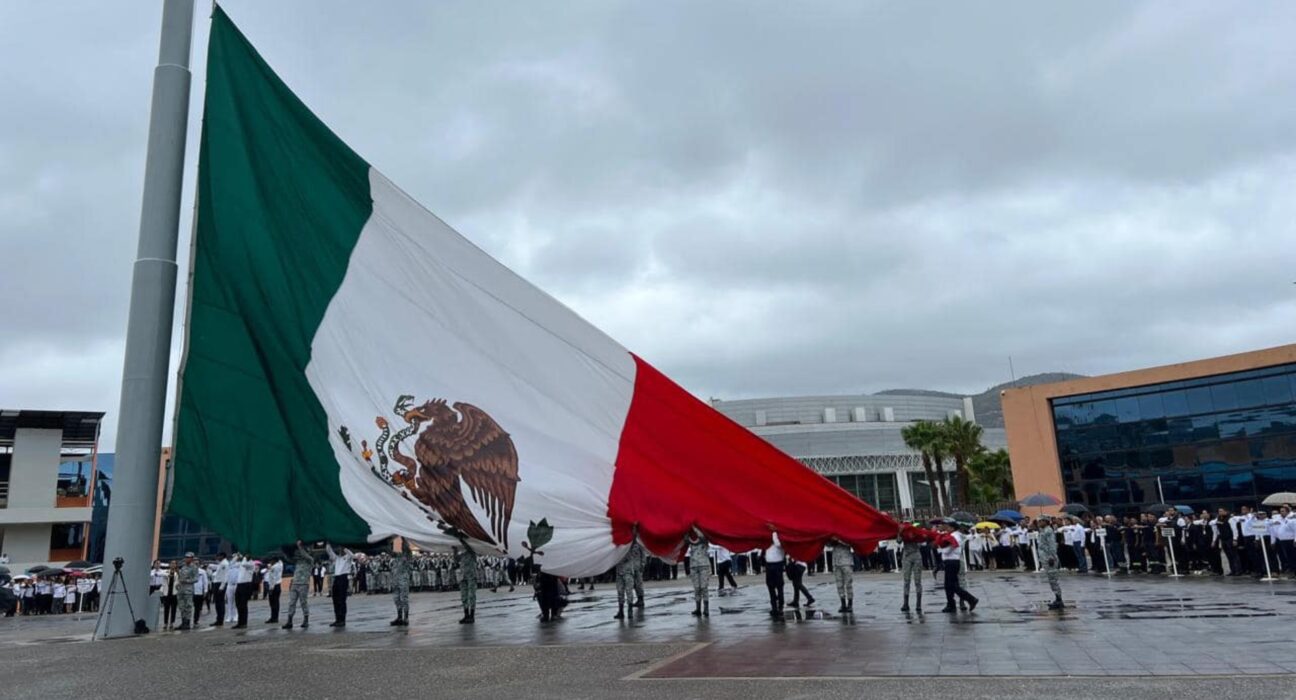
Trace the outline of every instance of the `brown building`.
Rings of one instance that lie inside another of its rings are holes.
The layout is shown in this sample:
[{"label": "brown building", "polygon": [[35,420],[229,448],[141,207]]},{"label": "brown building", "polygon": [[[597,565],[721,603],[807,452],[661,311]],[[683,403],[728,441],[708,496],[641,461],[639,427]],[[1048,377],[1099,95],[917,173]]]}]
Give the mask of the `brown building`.
[{"label": "brown building", "polygon": [[1100,512],[1129,513],[1158,502],[1204,508],[1252,506],[1274,491],[1296,491],[1296,344],[1257,351],[1115,374],[1005,390],[1002,402],[1016,493],[1020,496],[1042,491]]}]

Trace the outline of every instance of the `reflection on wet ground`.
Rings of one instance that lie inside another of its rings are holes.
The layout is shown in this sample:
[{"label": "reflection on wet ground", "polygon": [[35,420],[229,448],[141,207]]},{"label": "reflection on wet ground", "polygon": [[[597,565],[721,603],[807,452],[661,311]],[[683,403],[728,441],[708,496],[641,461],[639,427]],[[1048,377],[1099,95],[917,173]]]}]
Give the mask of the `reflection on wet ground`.
[{"label": "reflection on wet ground", "polygon": [[[1236,579],[1063,576],[1066,610],[1048,610],[1048,587],[1036,573],[971,573],[968,588],[983,601],[975,612],[941,613],[945,598],[930,577],[925,579],[924,613],[899,613],[901,584],[897,574],[857,574],[855,613],[841,613],[832,580],[820,574],[807,581],[818,606],[788,609],[784,620],[770,619],[764,585],[759,577],[740,578],[741,589],[719,597],[711,590],[711,617],[695,619],[687,581],[649,583],[646,609],[616,621],[616,589],[601,585],[593,592],[575,590],[563,620],[541,624],[528,591],[480,593],[476,625],[460,625],[457,593],[415,593],[410,628],[388,627],[393,612],[388,596],[353,596],[348,626],[343,632],[327,627],[332,612],[327,598],[312,598],[312,628],[286,631],[265,623],[265,602],[254,602],[249,631],[205,628],[185,635],[209,647],[301,645],[310,653],[482,646],[694,643],[694,650],[643,672],[644,678],[719,677],[841,677],[919,675],[1086,676],[1284,674],[1296,671],[1292,627],[1281,618],[1296,602],[1295,582],[1259,583]],[[51,618],[19,618],[0,621],[0,646],[67,643],[87,640],[95,622],[89,615]],[[177,641],[178,633],[151,634],[153,642]],[[1256,644],[1220,643],[1220,639],[1264,641]]]}]

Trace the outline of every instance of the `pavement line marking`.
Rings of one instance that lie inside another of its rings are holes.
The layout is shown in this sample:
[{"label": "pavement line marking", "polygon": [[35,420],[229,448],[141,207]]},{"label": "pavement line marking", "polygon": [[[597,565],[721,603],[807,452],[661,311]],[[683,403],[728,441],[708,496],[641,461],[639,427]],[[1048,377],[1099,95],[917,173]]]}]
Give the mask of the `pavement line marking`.
[{"label": "pavement line marking", "polygon": [[[675,645],[683,642],[662,641],[664,642],[636,642],[545,644],[529,644],[459,645],[428,644],[395,646],[335,647],[326,647],[303,649],[302,651],[317,653],[341,653],[378,651],[385,652],[439,650],[472,650],[529,649],[551,649],[602,647],[629,647]],[[711,643],[698,644],[699,648]],[[687,653],[697,650],[691,649]]]},{"label": "pavement line marking", "polygon": [[650,669],[626,677],[621,680],[656,681],[786,681],[804,682],[809,681],[889,681],[908,679],[931,681],[1006,680],[1087,681],[1101,679],[1116,682],[1127,680],[1184,679],[1217,680],[1230,680],[1271,678],[1291,679],[1293,674],[1264,673],[1260,674],[1245,674],[1157,675],[1145,673],[1136,675],[1012,675],[1008,674],[992,675],[957,675],[907,674],[850,676],[782,676],[774,677],[752,676],[697,676],[675,677],[637,677],[650,671]]},{"label": "pavement line marking", "polygon": [[701,642],[693,645],[687,649],[664,658],[622,678],[623,681],[636,680],[643,680],[645,675],[667,665],[699,651],[711,645],[713,642]]}]

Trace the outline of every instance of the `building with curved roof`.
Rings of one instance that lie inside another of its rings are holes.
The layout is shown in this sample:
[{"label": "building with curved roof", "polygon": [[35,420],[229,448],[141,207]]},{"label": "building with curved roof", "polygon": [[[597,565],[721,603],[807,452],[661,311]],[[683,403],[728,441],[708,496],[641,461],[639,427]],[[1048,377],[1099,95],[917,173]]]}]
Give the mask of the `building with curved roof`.
[{"label": "building with curved roof", "polygon": [[[804,396],[735,400],[712,400],[712,407],[880,510],[901,514],[934,506],[930,488],[923,471],[920,455],[906,446],[900,432],[907,426],[922,420],[939,421],[955,415],[976,421],[971,397],[959,398],[916,392],[897,391],[870,395]],[[990,450],[1007,446],[1002,428],[984,428],[983,444]],[[952,472],[952,462],[945,468]]]}]

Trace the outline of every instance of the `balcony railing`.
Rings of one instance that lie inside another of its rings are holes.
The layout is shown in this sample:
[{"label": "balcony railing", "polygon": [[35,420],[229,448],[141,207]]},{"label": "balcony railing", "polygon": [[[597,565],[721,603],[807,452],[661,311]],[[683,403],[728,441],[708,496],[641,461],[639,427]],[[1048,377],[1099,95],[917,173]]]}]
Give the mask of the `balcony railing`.
[{"label": "balcony railing", "polygon": [[55,507],[60,508],[89,507],[91,504],[89,495],[71,496],[57,495]]}]

